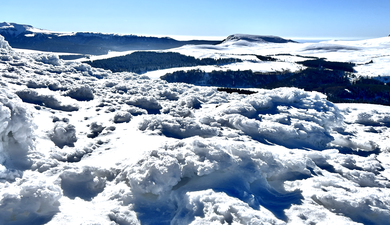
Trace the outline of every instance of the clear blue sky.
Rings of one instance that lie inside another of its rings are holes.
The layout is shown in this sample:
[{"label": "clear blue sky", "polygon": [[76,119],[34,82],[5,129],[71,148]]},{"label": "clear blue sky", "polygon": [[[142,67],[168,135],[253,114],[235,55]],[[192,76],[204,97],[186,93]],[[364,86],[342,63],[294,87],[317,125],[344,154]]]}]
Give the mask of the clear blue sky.
[{"label": "clear blue sky", "polygon": [[56,31],[88,31],[112,33],[160,35],[217,36],[226,36],[236,33],[266,35],[275,35],[285,37],[330,38],[361,38],[382,37],[390,34],[390,0],[233,0],[198,0],[194,1],[178,0],[71,0],[64,1],[45,0],[0,0],[0,22],[12,22],[33,25],[34,27]]}]

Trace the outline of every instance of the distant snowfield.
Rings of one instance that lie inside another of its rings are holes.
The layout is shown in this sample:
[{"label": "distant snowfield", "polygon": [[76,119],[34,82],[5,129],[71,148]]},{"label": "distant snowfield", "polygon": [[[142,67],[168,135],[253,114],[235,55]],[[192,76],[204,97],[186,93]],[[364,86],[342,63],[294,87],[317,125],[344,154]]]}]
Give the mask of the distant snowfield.
[{"label": "distant snowfield", "polygon": [[[179,48],[171,49],[157,52],[176,52],[197,58],[239,58],[245,62],[218,67],[214,66],[203,66],[180,68],[174,68],[148,72],[145,74],[154,80],[168,73],[180,70],[185,70],[200,69],[210,73],[213,70],[252,70],[258,72],[268,72],[289,70],[293,72],[304,68],[296,63],[308,59],[303,57],[317,57],[324,58],[330,61],[347,62],[356,63],[355,69],[358,76],[371,77],[382,77],[383,82],[388,82],[390,74],[390,70],[387,65],[390,61],[390,37],[356,41],[325,41],[317,43],[287,43],[283,44],[275,43],[259,43],[244,41],[233,41],[224,43],[217,45],[186,45]],[[107,55],[91,56],[90,59],[82,58],[74,61],[82,62],[88,60],[97,60],[126,55],[135,52],[133,51],[125,52],[111,52]],[[257,59],[254,55],[271,56],[281,60],[283,62],[264,62]],[[369,63],[372,59],[373,63]]]},{"label": "distant snowfield", "polygon": [[[180,83],[168,83],[158,78],[161,74],[184,68],[176,68],[143,74],[119,73],[93,68],[77,61],[63,61],[53,54],[15,52],[0,35],[0,199],[0,224],[49,224],[258,224],[387,224],[390,219],[390,107],[364,104],[333,104],[321,93],[304,91],[296,88],[258,89],[258,93],[251,95],[230,94],[218,91],[216,87],[201,87]],[[212,46],[187,46],[170,50],[197,57],[242,57],[245,62],[217,67],[199,67],[205,70],[251,69],[259,71],[288,70],[300,70],[295,61],[302,60],[302,56],[324,57],[328,59],[367,63],[372,59],[374,63],[358,66],[361,74],[384,75],[388,73],[386,65],[390,49],[386,48],[390,39],[383,38],[358,42],[340,42],[269,44],[265,43],[233,42]],[[261,62],[252,55],[273,55],[290,53],[278,57],[284,62]]]},{"label": "distant snowfield", "polygon": [[[209,57],[213,58],[232,57],[242,58],[244,60],[248,60],[245,55],[256,54],[266,56],[272,56],[287,62],[293,63],[304,60],[301,56],[308,57],[317,57],[324,58],[330,61],[349,62],[359,64],[355,68],[359,76],[377,77],[380,76],[389,76],[390,72],[387,66],[390,60],[390,37],[381,38],[358,41],[327,41],[316,43],[290,43],[282,44],[268,43],[258,44],[244,41],[230,42],[214,46],[185,46],[172,50],[186,55],[190,55],[199,58],[205,58]],[[277,67],[271,62],[261,62],[262,69],[268,64],[268,70],[261,69],[258,71],[272,71],[270,70],[280,71],[284,69],[290,69],[294,71],[298,69],[296,64],[285,67]],[[255,71],[257,67],[253,63],[250,67]],[[241,65],[237,64],[237,69],[242,69]],[[289,54],[292,56],[281,55],[279,54]],[[373,64],[366,64],[372,60]],[[233,66],[227,69],[234,70]]]}]

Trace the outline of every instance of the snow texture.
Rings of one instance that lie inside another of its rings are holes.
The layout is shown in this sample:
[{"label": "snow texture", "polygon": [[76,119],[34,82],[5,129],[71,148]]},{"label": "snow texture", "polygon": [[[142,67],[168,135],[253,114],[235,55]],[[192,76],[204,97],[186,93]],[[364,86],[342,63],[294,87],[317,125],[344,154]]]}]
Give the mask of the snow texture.
[{"label": "snow texture", "polygon": [[29,111],[24,107],[22,102],[16,95],[9,92],[4,89],[0,89],[0,136],[1,140],[0,145],[0,169],[1,167],[0,178],[11,179],[11,180],[15,178],[15,173],[18,174],[14,169],[28,169],[31,165],[29,157],[30,152],[34,151],[34,140],[33,135],[34,126],[32,121],[32,117]]},{"label": "snow texture", "polygon": [[3,36],[0,36],[0,49],[2,53],[8,51],[12,50],[11,49],[11,48],[8,43],[9,42],[6,42]]},{"label": "snow texture", "polygon": [[67,91],[66,95],[79,101],[86,101],[93,100],[94,98],[93,92],[91,88],[87,85],[81,85],[83,86],[78,86],[72,87]]},{"label": "snow texture", "polygon": [[[358,104],[334,104],[326,100],[326,95],[294,88],[281,88],[269,90],[257,89],[257,93],[250,95],[221,92],[214,87],[201,87],[180,83],[171,83],[132,73],[114,73],[73,61],[64,61],[52,54],[26,54],[15,52],[0,35],[0,224],[10,225],[21,224],[108,224],[373,224],[386,224],[390,219],[390,146],[390,108],[386,106]],[[185,47],[176,50],[196,55],[211,54],[210,50],[228,53],[245,54],[255,49],[279,52],[282,48],[304,54],[337,58],[355,49],[338,50],[332,42],[313,46],[295,43],[275,44],[254,42],[250,48],[226,43],[217,46]],[[353,46],[369,53],[377,46],[383,46],[384,40],[361,43],[339,43],[343,46]],[[350,59],[361,60],[362,55],[351,55]]]}]

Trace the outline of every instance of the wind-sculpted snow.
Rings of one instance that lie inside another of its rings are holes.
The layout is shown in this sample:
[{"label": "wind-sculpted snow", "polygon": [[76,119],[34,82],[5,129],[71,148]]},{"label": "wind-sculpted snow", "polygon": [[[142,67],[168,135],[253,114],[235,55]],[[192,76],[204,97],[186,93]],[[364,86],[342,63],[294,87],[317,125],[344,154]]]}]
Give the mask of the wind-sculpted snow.
[{"label": "wind-sculpted snow", "polygon": [[53,130],[49,135],[50,139],[55,143],[55,145],[62,149],[65,145],[70,147],[74,147],[74,144],[77,140],[75,127],[73,125],[64,123],[62,122],[57,122]]},{"label": "wind-sculpted snow", "polygon": [[114,123],[118,123],[129,122],[131,120],[132,116],[129,112],[119,111],[121,112],[117,112],[114,117]]},{"label": "wind-sculpted snow", "polygon": [[307,92],[298,88],[258,89],[250,95],[223,92],[214,87],[202,87],[181,83],[169,83],[133,73],[114,73],[77,62],[66,62],[53,55],[15,53],[4,40],[0,39],[0,223],[5,225],[20,224],[108,224],[371,224],[386,224],[390,219],[390,187],[389,108],[384,106],[353,104],[334,104],[326,100],[326,96],[317,92]]},{"label": "wind-sculpted snow", "polygon": [[384,125],[390,125],[390,115],[387,113],[382,113],[375,110],[372,110],[372,111],[368,113],[366,112],[359,113],[355,122],[360,124],[367,125],[379,126]]},{"label": "wind-sculpted snow", "polygon": [[[241,224],[284,224],[284,223],[273,218],[272,213],[264,209],[258,210],[251,208],[248,204],[241,201],[236,198],[228,196],[227,194],[219,192],[215,192],[210,189],[208,190],[188,193],[180,202],[181,206],[181,211],[177,214],[186,216],[183,218],[173,218],[172,224],[206,224],[211,222],[225,224],[226,223],[230,224],[234,223]],[[192,210],[196,208],[196,212]]]},{"label": "wind-sculpted snow", "polygon": [[[284,217],[281,207],[288,207],[293,203],[299,203],[301,198],[300,192],[294,191],[289,193],[279,192],[274,188],[280,188],[278,184],[274,187],[268,183],[266,179],[282,179],[290,173],[303,173],[303,175],[310,176],[310,171],[305,168],[307,159],[300,159],[285,165],[270,152],[242,144],[221,145],[216,143],[195,138],[172,145],[168,145],[156,151],[152,151],[143,159],[133,166],[126,169],[117,178],[118,183],[124,181],[133,188],[134,201],[140,201],[144,194],[149,193],[159,196],[154,204],[166,204],[170,208],[177,208],[177,204],[181,206],[180,211],[173,220],[177,224],[186,224],[194,220],[196,216],[205,219],[202,221],[213,220],[230,223],[234,222],[249,224],[254,221],[260,221],[271,224],[275,222],[282,224],[270,211],[276,213],[278,217]],[[218,210],[214,210],[216,214],[207,215],[207,208],[203,211],[202,207],[211,207]],[[279,207],[273,207],[274,201],[284,201]],[[198,196],[203,189],[206,196]],[[237,206],[245,211],[234,210]],[[226,196],[223,200],[216,196]],[[167,196],[173,196],[172,200],[167,199]],[[273,161],[272,166],[268,162]],[[195,220],[195,224],[200,223]],[[230,203],[226,205],[225,201]]]},{"label": "wind-sculpted snow", "polygon": [[[156,207],[164,206],[176,210],[175,204],[180,206],[180,214],[176,214],[173,220],[176,224],[187,224],[192,222],[196,225],[198,220],[203,221],[207,218],[221,222],[248,224],[256,220],[268,224],[277,223],[284,224],[283,220],[287,219],[285,214],[291,206],[305,208],[304,201],[312,201],[309,205],[317,203],[325,208],[312,210],[316,213],[320,212],[325,213],[327,209],[337,209],[340,213],[349,214],[355,220],[361,222],[372,221],[376,224],[380,224],[389,218],[388,209],[388,203],[378,203],[379,199],[386,198],[382,192],[376,189],[358,191],[360,186],[367,187],[359,182],[364,180],[375,183],[375,179],[370,181],[370,175],[356,174],[360,172],[344,167],[340,163],[334,162],[336,166],[356,175],[348,175],[339,171],[334,174],[330,173],[319,163],[315,163],[327,153],[309,153],[303,150],[290,151],[282,147],[276,147],[266,150],[266,145],[261,148],[255,147],[251,144],[217,144],[219,141],[208,141],[195,138],[172,145],[165,146],[159,150],[152,151],[135,165],[124,170],[123,174],[119,174],[117,181],[126,182],[133,190],[133,200],[130,204],[135,204],[148,193],[156,195],[154,203]],[[305,185],[314,185],[307,194],[304,189],[294,189]],[[241,212],[234,210],[237,199],[242,201],[239,205],[243,208]],[[376,187],[389,186],[389,182],[377,181]],[[306,220],[319,220],[309,215],[303,214]],[[230,196],[221,200],[212,195],[225,195]],[[221,207],[221,201],[234,201]],[[333,152],[334,160],[343,155]],[[372,209],[364,208],[367,203],[376,207]],[[287,182],[289,191],[284,188],[283,182]],[[344,195],[338,195],[337,191],[343,190]],[[148,218],[140,218],[142,222],[147,222]],[[352,215],[356,210],[360,210],[358,215]],[[202,190],[206,191],[203,196],[199,196]],[[212,206],[213,210],[202,209]],[[358,195],[357,199],[352,197],[354,193]],[[352,179],[347,176],[354,176],[357,180]],[[342,199],[345,194],[346,202]]]},{"label": "wind-sculpted snow", "polygon": [[[204,137],[218,136],[224,130],[231,128],[236,135],[239,135],[240,131],[263,143],[270,142],[280,144],[289,147],[309,147],[315,149],[321,149],[326,148],[327,144],[334,140],[330,133],[333,127],[342,126],[342,116],[337,108],[332,104],[326,100],[324,95],[317,93],[310,93],[295,89],[280,88],[269,91],[264,91],[241,99],[219,104],[213,110],[206,111],[202,114],[207,116],[200,116],[199,121],[193,118],[173,118],[166,115],[156,116],[153,118],[145,118],[143,122],[139,125],[139,130],[149,130],[153,131],[157,130],[162,134],[166,136],[180,138],[190,137],[198,135]],[[194,104],[187,104],[183,103],[180,105],[192,108],[200,108],[200,106],[194,107]],[[203,101],[209,101],[205,97]]]},{"label": "wind-sculpted snow", "polygon": [[138,106],[136,107],[142,108],[146,110],[150,113],[159,113],[159,110],[162,108],[160,104],[154,97],[150,96],[140,96],[134,95],[132,96],[125,102],[129,105]]},{"label": "wind-sculpted snow", "polygon": [[246,134],[260,141],[269,141],[289,147],[308,147],[316,149],[321,149],[334,139],[330,134],[333,127],[342,126],[342,116],[336,107],[331,103],[326,101],[324,95],[317,93],[310,93],[295,89],[290,90],[281,88],[270,91],[263,91],[260,93],[252,95],[243,101],[224,104],[216,109],[216,114],[213,119],[220,124],[243,131]]},{"label": "wind-sculpted snow", "polygon": [[16,95],[11,93],[4,89],[0,89],[0,140],[1,138],[0,147],[0,170],[1,168],[0,177],[4,179],[15,179],[15,174],[19,174],[14,169],[27,169],[31,166],[31,162],[28,157],[29,153],[34,150],[34,137],[33,133],[34,127],[32,120],[31,114],[26,110],[21,101]]},{"label": "wind-sculpted snow", "polygon": [[75,103],[71,104],[65,104],[63,103],[64,101],[59,100],[59,97],[54,95],[48,94],[41,94],[34,90],[26,89],[25,90],[21,90],[16,92],[16,93],[22,100],[26,102],[44,106],[46,106],[53,109],[67,111],[76,111],[80,108]]},{"label": "wind-sculpted snow", "polygon": [[56,66],[60,66],[61,64],[61,62],[58,56],[56,55],[40,54],[36,57],[36,59],[39,63],[40,62],[47,64],[50,64]]},{"label": "wind-sculpted snow", "polygon": [[65,95],[66,95],[79,101],[87,101],[92,100],[94,99],[94,95],[92,89],[87,85],[81,85],[83,86],[78,86],[72,87],[67,91]]},{"label": "wind-sculpted snow", "polygon": [[11,50],[11,48],[8,43],[8,42],[5,41],[4,37],[0,35],[0,48],[1,52],[4,52],[8,50]]},{"label": "wind-sculpted snow", "polygon": [[61,188],[57,185],[51,184],[51,182],[47,180],[44,175],[37,173],[29,172],[24,175],[24,178],[20,179],[13,183],[0,183],[0,224],[30,224],[35,225],[44,224],[50,221],[53,216],[54,215],[59,212],[59,208],[60,204],[59,200],[62,196]]},{"label": "wind-sculpted snow", "polygon": [[157,116],[146,118],[139,125],[139,130],[143,131],[148,130],[157,132],[157,134],[162,134],[168,137],[172,137],[180,139],[182,138],[186,138],[194,136],[209,137],[217,136],[219,134],[218,129],[205,125],[201,124],[195,120],[191,118],[181,118],[173,117],[166,115]]}]

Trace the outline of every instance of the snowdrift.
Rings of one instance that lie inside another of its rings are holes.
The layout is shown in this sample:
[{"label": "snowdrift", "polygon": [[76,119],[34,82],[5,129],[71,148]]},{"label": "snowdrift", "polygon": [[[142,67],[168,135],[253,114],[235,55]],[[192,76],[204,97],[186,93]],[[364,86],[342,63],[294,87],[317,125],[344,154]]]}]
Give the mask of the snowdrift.
[{"label": "snowdrift", "polygon": [[214,87],[201,87],[180,83],[169,83],[133,73],[114,73],[76,62],[65,62],[53,55],[32,55],[15,53],[0,35],[0,73],[1,77],[0,106],[0,224],[239,224],[386,224],[390,219],[390,203],[389,108],[382,106],[336,105],[326,100],[326,95],[294,88],[281,88],[270,90],[261,90],[251,95],[221,92]]}]

